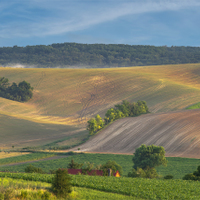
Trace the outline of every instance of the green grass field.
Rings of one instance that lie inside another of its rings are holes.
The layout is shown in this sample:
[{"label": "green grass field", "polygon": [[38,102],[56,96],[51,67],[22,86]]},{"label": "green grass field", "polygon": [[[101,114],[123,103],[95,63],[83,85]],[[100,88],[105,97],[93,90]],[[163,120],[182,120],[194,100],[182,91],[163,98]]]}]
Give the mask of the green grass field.
[{"label": "green grass field", "polygon": [[[1,123],[0,121],[2,143],[0,142],[1,148],[9,148],[14,145],[20,147],[42,145],[62,139],[79,132],[85,128],[87,120],[97,114],[104,116],[106,110],[125,99],[131,102],[139,100],[145,100],[151,112],[165,112],[174,110],[183,109],[198,102],[200,98],[200,80],[199,78],[200,64],[186,64],[182,65],[170,65],[123,68],[95,69],[28,69],[0,68],[1,77],[7,77],[10,82],[19,82],[25,80],[30,83],[34,88],[33,95],[33,99],[26,103],[22,103],[0,98],[0,113]],[[62,141],[57,145],[64,146],[68,146],[69,142]],[[78,144],[81,139],[75,138],[72,143]]]},{"label": "green grass field", "polygon": [[53,153],[32,153],[28,154],[20,156],[6,158],[0,159],[0,165],[15,163],[23,162],[28,161],[37,160],[46,158],[55,156],[55,154]]},{"label": "green grass field", "polygon": [[200,107],[200,102],[198,103],[193,105],[186,108],[187,109],[199,109]]},{"label": "green grass field", "polygon": [[[74,161],[80,163],[89,162],[93,163],[97,165],[106,163],[109,160],[113,160],[115,161],[122,166],[123,170],[123,176],[127,176],[128,172],[132,169],[133,165],[132,159],[133,155],[108,154],[87,154],[82,153],[78,154],[70,155],[67,157],[53,160],[41,161],[35,163],[31,163],[33,166],[42,168],[44,171],[49,172],[49,170],[55,170],[59,168],[67,168],[67,166],[70,162],[73,157]],[[167,157],[168,162],[167,167],[160,166],[156,168],[159,175],[164,176],[169,174],[173,175],[175,179],[181,179],[185,174],[194,172],[200,164],[200,159],[185,158],[173,157]],[[0,171],[4,171],[7,170],[11,172],[24,172],[25,168],[30,164],[22,164],[22,165],[3,167],[0,166]],[[1,164],[1,160],[5,160],[0,158],[0,162]],[[64,154],[60,154],[58,155],[62,155]],[[63,155],[67,155],[69,154],[65,154]]]},{"label": "green grass field", "polygon": [[[31,181],[20,179],[4,178],[0,178],[0,193],[7,191],[5,190],[9,191],[9,195],[10,199],[29,199],[33,200],[46,199],[52,199],[59,200],[56,196],[51,194],[49,190],[52,184],[38,181]],[[141,200],[141,198],[138,198],[126,195],[119,194],[110,192],[106,192],[87,188],[76,187],[72,187],[72,192],[70,195],[70,199],[83,200],[83,199],[92,200],[103,200],[101,199],[110,200],[124,200],[122,199],[129,200],[127,199],[136,200]],[[46,191],[50,194],[49,198],[42,196]],[[8,197],[4,196],[4,199],[8,199]]]},{"label": "green grass field", "polygon": [[[114,193],[123,195],[132,196],[136,198],[149,199],[149,200],[164,199],[176,199],[187,200],[191,199],[196,200],[200,198],[200,192],[199,188],[200,186],[200,182],[196,181],[173,180],[153,179],[133,178],[119,177],[121,178],[113,177],[90,176],[84,175],[71,175],[72,179],[72,186],[79,187],[88,188],[105,192],[109,192],[107,194],[108,198],[110,193]],[[14,173],[13,174],[9,173],[0,173],[0,177],[9,177],[17,179],[22,179],[35,181],[39,181],[51,183],[52,181],[53,175],[42,174],[38,174]]]}]

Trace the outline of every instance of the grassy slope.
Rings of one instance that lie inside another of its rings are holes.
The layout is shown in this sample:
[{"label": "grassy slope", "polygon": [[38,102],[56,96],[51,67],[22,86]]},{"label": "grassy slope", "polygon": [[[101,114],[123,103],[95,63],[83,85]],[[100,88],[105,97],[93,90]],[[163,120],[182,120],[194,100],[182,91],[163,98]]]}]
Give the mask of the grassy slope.
[{"label": "grassy slope", "polygon": [[[106,110],[117,103],[119,103],[124,99],[131,101],[146,100],[151,112],[158,112],[182,109],[199,101],[200,95],[200,81],[199,77],[200,73],[200,64],[187,64],[185,65],[170,65],[128,68],[98,69],[24,69],[0,68],[1,77],[6,77],[11,81],[18,82],[24,80],[29,81],[34,88],[34,96],[32,100],[27,103],[14,102],[6,99],[0,98],[0,107],[1,121],[4,117],[6,122],[0,124],[1,134],[8,135],[5,139],[4,143],[10,146],[15,142],[24,141],[19,146],[37,145],[37,142],[34,143],[35,139],[43,138],[39,145],[48,143],[50,133],[50,138],[56,137],[61,138],[68,136],[76,129],[78,131],[81,126],[74,127],[83,123],[83,128],[85,122],[92,116],[98,113],[103,116]],[[19,140],[17,141],[15,136],[19,136]],[[6,124],[13,124],[11,127]],[[47,130],[50,126],[49,134]],[[20,122],[21,126],[16,125]]]}]

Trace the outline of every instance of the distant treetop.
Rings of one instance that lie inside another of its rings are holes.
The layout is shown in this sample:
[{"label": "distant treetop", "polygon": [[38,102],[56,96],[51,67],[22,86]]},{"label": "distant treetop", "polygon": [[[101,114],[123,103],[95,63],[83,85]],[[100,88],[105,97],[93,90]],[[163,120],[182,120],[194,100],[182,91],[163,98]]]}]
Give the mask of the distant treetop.
[{"label": "distant treetop", "polygon": [[38,67],[70,67],[74,66],[79,67],[121,67],[136,66],[155,65],[172,64],[195,63],[200,63],[200,47],[176,47],[172,46],[172,47],[161,46],[161,47],[137,45],[109,44],[90,44],[68,43],[60,43],[62,44],[43,45],[20,47],[16,46],[12,47],[4,47],[0,48],[0,66],[7,66],[15,64],[19,64]]}]

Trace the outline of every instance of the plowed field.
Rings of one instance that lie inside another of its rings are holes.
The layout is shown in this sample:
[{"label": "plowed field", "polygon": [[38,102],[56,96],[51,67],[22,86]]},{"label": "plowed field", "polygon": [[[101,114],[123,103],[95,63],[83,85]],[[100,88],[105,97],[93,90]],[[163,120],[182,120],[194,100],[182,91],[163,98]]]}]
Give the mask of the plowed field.
[{"label": "plowed field", "polygon": [[[122,153],[128,153],[132,154],[141,144],[151,145],[152,144],[162,146],[165,148],[167,156],[190,157],[196,158],[200,158],[200,110],[188,110],[186,111],[179,111],[166,113],[148,114],[142,115],[138,117],[127,118],[121,119],[113,123],[100,132],[91,139],[84,144],[79,147],[81,151],[90,152],[99,152]],[[76,151],[78,147],[75,149]]]},{"label": "plowed field", "polygon": [[4,68],[0,67],[0,77],[4,77],[8,78],[10,83],[14,82],[18,83],[25,80],[31,84],[34,88],[33,93],[33,97],[29,102],[23,103],[0,98],[0,134],[2,139],[3,147],[0,143],[0,149],[13,146],[35,146],[45,144],[54,140],[65,138],[65,137],[77,132],[81,129],[85,129],[87,120],[99,113],[103,118],[106,110],[121,102],[126,99],[131,102],[139,100],[145,100],[151,113],[170,112],[168,111],[182,110],[191,105],[200,102],[200,64],[185,64],[183,65],[170,65],[123,68],[95,69],[30,69]]}]

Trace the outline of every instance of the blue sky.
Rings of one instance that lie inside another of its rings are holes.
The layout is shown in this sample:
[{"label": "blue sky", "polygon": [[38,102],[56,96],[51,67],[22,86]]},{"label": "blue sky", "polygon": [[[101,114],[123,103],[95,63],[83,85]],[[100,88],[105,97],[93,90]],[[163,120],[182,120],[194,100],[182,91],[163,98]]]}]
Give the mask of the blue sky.
[{"label": "blue sky", "polygon": [[200,0],[0,0],[0,47],[9,46],[46,45],[54,43],[72,42],[81,43],[129,44],[131,45],[180,46],[200,46]]}]

